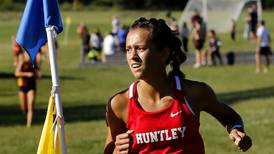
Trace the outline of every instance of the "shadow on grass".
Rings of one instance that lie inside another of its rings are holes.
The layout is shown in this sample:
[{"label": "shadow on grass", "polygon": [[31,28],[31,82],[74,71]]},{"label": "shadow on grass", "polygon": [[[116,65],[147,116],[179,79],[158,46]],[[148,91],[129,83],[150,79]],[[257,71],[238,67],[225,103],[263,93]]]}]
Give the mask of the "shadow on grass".
[{"label": "shadow on grass", "polygon": [[[59,76],[60,80],[74,80],[81,79],[81,77],[77,77],[67,76]],[[51,80],[51,75],[48,75],[46,74],[41,76],[43,77],[39,79],[41,80],[42,78],[42,80],[46,79],[44,80]]]},{"label": "shadow on grass", "polygon": [[10,73],[4,72],[0,72],[0,79],[8,79],[15,78],[15,77],[14,73],[8,72]]},{"label": "shadow on grass", "polygon": [[[64,114],[66,123],[70,123],[74,122],[85,121],[100,120],[105,119],[105,104],[94,104],[92,105],[82,105],[68,106],[64,106],[63,109]],[[274,86],[270,87],[268,87],[248,90],[225,93],[218,94],[218,98],[223,102],[227,104],[231,104],[246,100],[265,98],[274,96]],[[0,105],[0,126],[24,125],[25,125],[25,115],[22,114],[19,109],[19,105],[9,105],[11,106],[4,105]],[[46,108],[36,108],[35,111],[34,119],[33,120],[33,124],[41,124],[44,122],[46,114]],[[79,102],[74,102],[76,103],[69,103],[72,104],[79,104]]]},{"label": "shadow on grass", "polygon": [[[15,78],[15,77],[14,73],[0,72],[0,79],[10,79]],[[63,80],[71,80],[82,79],[79,77],[65,76],[60,76],[60,79]],[[41,80],[51,80],[51,75],[44,74],[40,79]]]},{"label": "shadow on grass", "polygon": [[246,100],[257,99],[263,98],[272,97],[274,96],[274,86],[270,86],[270,87],[261,88],[248,90],[232,92],[227,93],[223,93],[217,94],[217,96],[221,102],[228,104],[232,104],[236,103],[240,101]]},{"label": "shadow on grass", "polygon": [[[68,106],[64,106],[63,109],[64,114],[65,118],[65,122],[68,123],[81,121],[85,121],[100,120],[105,119],[105,113],[106,107],[104,104],[98,105],[100,104],[97,104],[93,105],[88,105]],[[19,105],[1,106],[0,104],[0,126],[24,125],[25,125],[26,120],[26,116],[19,110]],[[46,108],[36,108],[35,111],[34,115],[33,124],[43,124],[46,116]]]}]

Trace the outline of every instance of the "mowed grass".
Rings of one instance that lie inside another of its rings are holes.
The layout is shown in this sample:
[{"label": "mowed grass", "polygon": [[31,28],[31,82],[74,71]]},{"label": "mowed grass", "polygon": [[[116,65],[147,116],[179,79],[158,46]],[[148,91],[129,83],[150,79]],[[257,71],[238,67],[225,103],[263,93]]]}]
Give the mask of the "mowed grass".
[{"label": "mowed grass", "polygon": [[[103,153],[104,140],[106,135],[105,122],[104,118],[105,114],[105,107],[109,97],[118,91],[125,89],[134,79],[126,66],[100,67],[78,68],[79,58],[80,40],[76,33],[76,27],[79,22],[86,22],[92,31],[94,27],[99,27],[103,32],[110,31],[111,14],[116,14],[122,17],[122,21],[129,24],[135,19],[140,16],[155,17],[160,17],[164,18],[164,11],[154,11],[150,12],[142,11],[101,11],[95,12],[91,11],[89,12],[62,12],[64,20],[69,14],[72,18],[72,24],[70,28],[69,39],[69,43],[66,47],[62,44],[63,38],[63,33],[59,35],[58,39],[60,46],[58,53],[58,66],[61,82],[61,92],[65,121],[66,140],[69,153],[75,154],[86,153],[98,154]],[[230,105],[240,114],[245,122],[246,131],[253,139],[253,147],[246,153],[251,154],[269,154],[273,153],[273,149],[274,135],[273,131],[274,125],[274,87],[274,73],[272,69],[267,73],[258,74],[254,73],[255,69],[253,65],[244,65],[229,67],[227,66],[223,67],[194,69],[190,66],[181,66],[188,79],[202,81],[208,83],[215,91],[218,97],[221,101]],[[37,99],[33,126],[30,128],[25,128],[25,117],[20,113],[17,93],[18,90],[14,76],[14,68],[12,64],[12,57],[10,41],[11,36],[16,33],[20,17],[20,13],[1,12],[0,15],[1,22],[0,27],[0,47],[1,51],[0,62],[0,146],[1,144],[0,153],[10,154],[15,153],[27,154],[36,152],[44,121],[47,104],[51,89],[51,82],[49,65],[44,59],[42,67],[43,77],[38,80],[37,91]],[[205,113],[201,113],[201,133],[205,142],[206,152],[209,154],[224,154],[239,153],[232,143],[229,139],[225,129],[213,118]],[[223,34],[222,39],[228,42],[229,46],[224,48],[224,52],[234,46],[236,50],[242,49],[249,50],[253,49],[252,44],[251,45],[243,41],[235,44],[229,44],[228,34]],[[264,12],[270,24],[270,19],[274,12]],[[175,16],[179,16],[181,12],[174,12]],[[274,25],[270,25],[274,31]]]}]

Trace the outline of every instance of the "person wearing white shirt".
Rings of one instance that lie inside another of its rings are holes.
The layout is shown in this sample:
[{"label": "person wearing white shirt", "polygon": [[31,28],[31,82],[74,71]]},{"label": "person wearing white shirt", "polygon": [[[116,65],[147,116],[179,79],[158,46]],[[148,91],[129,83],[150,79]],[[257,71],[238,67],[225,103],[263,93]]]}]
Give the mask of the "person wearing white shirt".
[{"label": "person wearing white shirt", "polygon": [[270,44],[271,40],[269,31],[268,30],[265,26],[265,21],[263,20],[261,20],[258,24],[257,34],[256,49],[255,62],[256,60],[256,72],[260,72],[262,68],[261,63],[261,56],[264,56],[265,58],[265,63],[266,63],[264,68],[264,72],[267,72],[269,68],[270,63],[270,59],[269,57],[271,54],[271,49]]},{"label": "person wearing white shirt", "polygon": [[117,35],[118,30],[121,28],[121,23],[118,17],[117,16],[113,16],[112,19],[112,33],[115,35]]},{"label": "person wearing white shirt", "polygon": [[115,39],[112,33],[109,33],[109,34],[105,36],[103,44],[103,53],[102,62],[106,62],[106,57],[109,56],[114,55],[116,48]]}]

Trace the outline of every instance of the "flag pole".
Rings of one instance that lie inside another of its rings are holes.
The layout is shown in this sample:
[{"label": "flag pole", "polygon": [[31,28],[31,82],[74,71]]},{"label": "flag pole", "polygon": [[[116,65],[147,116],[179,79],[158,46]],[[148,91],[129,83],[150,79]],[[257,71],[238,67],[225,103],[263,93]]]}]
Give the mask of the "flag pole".
[{"label": "flag pole", "polygon": [[62,151],[62,154],[67,154],[67,152],[65,140],[64,121],[62,106],[61,98],[60,93],[60,84],[59,75],[57,69],[56,50],[55,43],[55,39],[57,35],[56,33],[55,26],[50,26],[46,28],[47,37],[48,41],[48,46],[49,54],[50,66],[52,81],[52,95],[54,96],[55,102],[56,111],[56,115],[58,119],[59,123],[57,123],[57,127],[59,132],[60,132],[60,143]]}]

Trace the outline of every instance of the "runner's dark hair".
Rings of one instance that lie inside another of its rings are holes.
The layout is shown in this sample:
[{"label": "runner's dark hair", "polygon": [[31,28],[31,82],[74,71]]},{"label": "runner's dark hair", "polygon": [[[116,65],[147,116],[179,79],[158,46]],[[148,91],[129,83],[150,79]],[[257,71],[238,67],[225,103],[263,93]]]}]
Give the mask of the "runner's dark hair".
[{"label": "runner's dark hair", "polygon": [[167,60],[166,64],[170,64],[170,65],[172,69],[169,73],[169,76],[172,76],[177,75],[184,78],[185,77],[184,73],[180,70],[180,65],[186,60],[186,56],[184,52],[183,52],[181,48],[182,44],[180,40],[175,34],[169,27],[163,19],[157,19],[153,18],[147,19],[143,17],[142,17],[138,19],[131,25],[130,30],[138,28],[145,28],[149,30],[151,33],[151,37],[150,35],[151,42],[155,44],[158,49],[161,50],[165,48],[169,48],[171,52],[169,57]]}]

